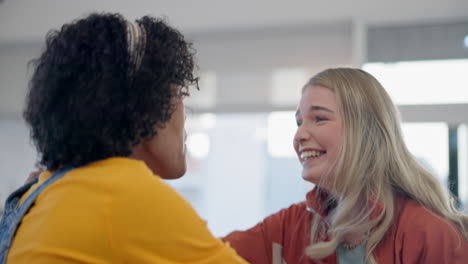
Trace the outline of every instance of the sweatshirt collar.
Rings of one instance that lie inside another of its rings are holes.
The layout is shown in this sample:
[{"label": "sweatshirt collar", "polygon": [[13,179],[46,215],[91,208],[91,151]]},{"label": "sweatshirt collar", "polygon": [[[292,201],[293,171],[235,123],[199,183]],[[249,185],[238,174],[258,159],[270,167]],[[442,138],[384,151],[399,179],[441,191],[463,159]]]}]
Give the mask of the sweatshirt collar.
[{"label": "sweatshirt collar", "polygon": [[[316,213],[323,217],[327,217],[333,209],[335,209],[337,205],[337,201],[329,192],[322,188],[315,186],[311,191],[306,194],[306,205],[308,210],[312,212]],[[379,214],[383,211],[384,207],[383,203],[378,201],[373,197],[369,197],[368,200],[370,205],[374,208],[371,214],[370,219],[374,219],[379,216]]]}]

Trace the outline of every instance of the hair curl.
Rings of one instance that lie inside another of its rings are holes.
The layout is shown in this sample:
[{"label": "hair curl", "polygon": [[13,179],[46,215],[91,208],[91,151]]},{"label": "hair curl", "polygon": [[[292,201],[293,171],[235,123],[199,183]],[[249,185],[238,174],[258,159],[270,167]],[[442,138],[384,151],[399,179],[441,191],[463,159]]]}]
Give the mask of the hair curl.
[{"label": "hair curl", "polygon": [[175,107],[171,98],[188,96],[188,87],[194,83],[198,90],[198,79],[192,74],[195,66],[193,45],[186,41],[181,33],[168,25],[164,20],[146,16],[136,21],[146,29],[147,41],[141,66],[137,72],[132,73],[127,46],[125,20],[120,14],[96,13],[64,25],[59,31],[50,31],[46,37],[46,48],[38,59],[32,61],[35,67],[29,86],[24,117],[30,129],[31,137],[40,155],[39,166],[43,166],[49,170],[55,170],[63,166],[80,166],[90,162],[114,156],[130,156],[132,147],[142,140],[150,139],[157,134],[157,129],[163,127],[170,118]]}]

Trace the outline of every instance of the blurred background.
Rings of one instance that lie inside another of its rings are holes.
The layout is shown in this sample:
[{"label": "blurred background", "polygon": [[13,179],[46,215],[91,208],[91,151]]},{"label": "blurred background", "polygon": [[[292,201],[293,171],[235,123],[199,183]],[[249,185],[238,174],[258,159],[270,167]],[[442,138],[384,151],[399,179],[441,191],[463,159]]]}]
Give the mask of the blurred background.
[{"label": "blurred background", "polygon": [[166,16],[170,24],[178,28],[193,42],[197,52],[201,90],[188,99],[188,173],[184,178],[170,182],[196,209],[215,235],[221,236],[235,229],[243,229],[251,226],[273,212],[304,199],[305,193],[313,187],[301,180],[300,166],[293,152],[292,139],[295,129],[294,111],[303,85],[311,76],[327,67],[348,66],[364,68],[379,79],[398,105],[402,115],[405,140],[412,152],[422,164],[432,171],[464,204],[468,201],[468,0],[344,0],[238,1],[202,0],[195,1],[167,0],[101,0],[0,0],[0,198],[2,203],[10,192],[21,185],[35,166],[37,155],[29,139],[29,133],[21,117],[28,80],[32,71],[27,62],[39,56],[44,44],[44,37],[48,30],[59,28],[62,24],[95,11],[119,12],[131,20],[144,15]]}]

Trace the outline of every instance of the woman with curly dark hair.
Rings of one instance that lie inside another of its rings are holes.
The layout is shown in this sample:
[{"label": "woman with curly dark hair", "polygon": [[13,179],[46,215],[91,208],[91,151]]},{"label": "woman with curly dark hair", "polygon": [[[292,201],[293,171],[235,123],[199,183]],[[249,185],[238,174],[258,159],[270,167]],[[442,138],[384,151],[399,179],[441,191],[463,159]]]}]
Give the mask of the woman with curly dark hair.
[{"label": "woman with curly dark hair", "polygon": [[205,224],[185,200],[161,180],[180,178],[186,172],[184,123],[185,119],[183,98],[188,96],[188,86],[198,83],[194,73],[194,51],[181,34],[161,20],[146,16],[133,23],[127,21],[118,14],[92,14],[87,17],[65,25],[60,30],[48,33],[45,51],[35,62],[35,70],[31,80],[24,117],[30,129],[32,139],[40,155],[39,165],[45,169],[38,177],[16,191],[8,198],[0,226],[0,263],[245,263],[230,247],[212,236]]}]

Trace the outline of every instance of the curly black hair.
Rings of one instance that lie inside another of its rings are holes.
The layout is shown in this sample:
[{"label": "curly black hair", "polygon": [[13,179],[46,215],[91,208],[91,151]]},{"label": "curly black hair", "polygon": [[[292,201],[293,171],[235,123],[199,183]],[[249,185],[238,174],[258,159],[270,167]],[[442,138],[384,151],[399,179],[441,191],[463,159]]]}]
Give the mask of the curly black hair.
[{"label": "curly black hair", "polygon": [[94,13],[86,17],[65,25],[58,31],[50,31],[46,37],[46,48],[38,59],[32,61],[35,68],[29,84],[29,90],[23,115],[30,129],[31,138],[39,153],[38,165],[49,170],[55,170],[63,166],[80,166],[87,163],[114,156],[130,156],[132,147],[142,140],[150,139],[157,134],[157,129],[163,127],[170,118],[175,107],[171,99],[176,96],[183,97],[188,95],[188,87],[194,84],[198,90],[198,79],[194,75],[194,51],[191,43],[187,42],[181,33],[167,24],[164,20],[146,16],[136,21],[143,26],[147,35],[146,45],[141,65],[137,71],[130,71],[133,66],[130,61],[126,33],[126,21],[120,14]]}]

